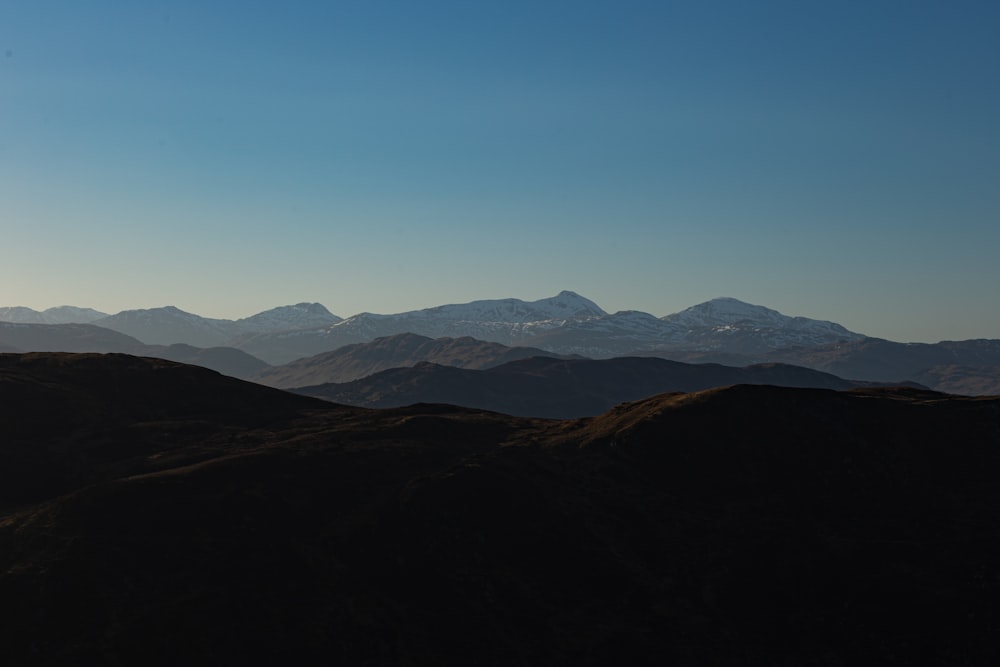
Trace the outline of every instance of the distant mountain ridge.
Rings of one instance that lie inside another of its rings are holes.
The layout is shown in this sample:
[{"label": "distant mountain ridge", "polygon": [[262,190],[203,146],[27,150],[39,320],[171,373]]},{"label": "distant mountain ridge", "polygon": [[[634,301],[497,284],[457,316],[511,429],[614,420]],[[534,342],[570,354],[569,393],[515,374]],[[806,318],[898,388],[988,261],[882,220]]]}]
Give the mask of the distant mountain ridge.
[{"label": "distant mountain ridge", "polygon": [[[202,348],[233,347],[274,366],[399,334],[414,334],[430,338],[474,338],[484,343],[534,348],[547,354],[584,356],[598,359],[625,356],[653,356],[693,363],[720,363],[736,367],[771,361],[803,366],[861,380],[892,382],[919,379],[937,389],[976,395],[1000,385],[997,368],[1000,363],[1000,341],[949,341],[933,344],[906,344],[870,338],[830,321],[784,315],[776,310],[722,296],[660,318],[637,310],[608,313],[592,301],[570,291],[534,301],[495,299],[452,304],[394,314],[359,313],[343,320],[316,302],[279,307],[237,320],[205,318],[173,307],[126,311],[92,320],[92,324],[122,333],[149,345],[185,344]],[[91,319],[101,312],[64,306],[40,312],[21,307],[0,308],[0,319],[43,326],[55,319]],[[9,351],[38,349],[36,344],[26,348],[0,335],[0,346]],[[66,351],[98,351],[72,342]],[[79,335],[95,340],[93,333],[78,331]],[[128,345],[114,351],[133,352]]]},{"label": "distant mountain ridge", "polygon": [[555,328],[570,322],[604,316],[606,312],[590,300],[570,291],[562,291],[556,296],[529,302],[518,299],[481,300],[462,304],[451,304],[395,314],[360,313],[325,327],[295,331],[266,333],[241,339],[236,346],[272,364],[278,364],[336,349],[346,345],[369,342],[377,338],[404,333],[411,333],[432,338],[449,337],[453,338],[468,337],[509,345],[529,342],[532,332]]},{"label": "distant mountain ridge", "polygon": [[43,323],[87,322],[126,334],[148,344],[166,345],[180,343],[205,347],[225,345],[240,348],[274,365],[382,337],[409,332],[431,338],[473,337],[483,341],[537,347],[559,354],[577,354],[600,358],[657,351],[700,351],[725,350],[732,353],[754,354],[796,345],[821,345],[866,338],[835,323],[785,315],[771,309],[724,296],[660,318],[640,311],[622,311],[609,314],[592,301],[566,289],[555,296],[532,301],[510,298],[451,304],[393,314],[360,313],[344,319],[333,314],[320,303],[302,303],[274,308],[239,320],[207,318],[172,307],[127,310],[111,315],[66,306],[41,312],[21,307],[0,309],[0,321]]},{"label": "distant mountain ridge", "polygon": [[235,320],[207,318],[187,312],[173,306],[149,309],[128,310],[94,321],[94,324],[128,334],[146,343],[166,345],[180,343],[206,347],[225,345],[240,335],[249,334],[269,333],[322,326],[342,320],[319,303],[301,303],[294,305],[277,307],[246,318]]},{"label": "distant mountain ridge", "polygon": [[226,375],[243,379],[261,372],[268,364],[240,350],[223,347],[199,348],[184,344],[158,345],[147,345],[135,338],[113,330],[89,324],[41,324],[0,322],[0,353],[46,352],[101,353],[124,353],[140,356],[153,357],[202,366]]},{"label": "distant mountain ridge", "polygon": [[247,336],[237,341],[236,346],[275,365],[349,345],[403,333],[413,333],[433,338],[466,336],[507,345],[525,345],[556,353],[602,358],[654,351],[709,350],[735,346],[739,353],[757,353],[794,345],[816,345],[865,338],[837,324],[800,317],[788,317],[770,309],[723,297],[662,318],[638,311],[622,311],[610,315],[593,302],[573,292],[564,291],[554,297],[531,302],[514,299],[475,301],[389,315],[362,313],[325,327]]},{"label": "distant mountain ridge", "polygon": [[130,309],[111,315],[93,309],[64,306],[38,311],[25,307],[0,307],[0,322],[32,324],[93,324],[131,336],[147,344],[161,345],[184,344],[204,346],[218,346],[240,335],[266,333],[323,326],[341,321],[341,318],[329,312],[321,303],[302,303],[278,307],[236,320],[208,318],[171,306],[143,309]]},{"label": "distant mountain ridge", "polygon": [[40,311],[21,306],[0,307],[0,322],[26,323],[33,324],[68,324],[75,323],[86,324],[107,316],[107,314],[90,308],[83,308],[72,306],[59,306]]}]

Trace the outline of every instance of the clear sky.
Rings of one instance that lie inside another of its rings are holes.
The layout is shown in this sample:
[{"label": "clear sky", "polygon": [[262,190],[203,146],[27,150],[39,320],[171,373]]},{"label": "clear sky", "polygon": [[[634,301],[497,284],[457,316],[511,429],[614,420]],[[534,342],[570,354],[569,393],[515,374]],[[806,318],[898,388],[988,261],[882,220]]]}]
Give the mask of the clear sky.
[{"label": "clear sky", "polygon": [[570,288],[611,311],[634,308],[662,316],[716,296],[731,296],[795,315],[834,320],[855,331],[902,341],[1000,337],[1000,3],[995,0],[563,1],[226,2],[1,0],[0,5],[0,306],[84,305],[106,311],[172,305],[206,316],[233,318],[298,301],[321,301],[334,313],[393,312],[481,298],[542,298]]}]

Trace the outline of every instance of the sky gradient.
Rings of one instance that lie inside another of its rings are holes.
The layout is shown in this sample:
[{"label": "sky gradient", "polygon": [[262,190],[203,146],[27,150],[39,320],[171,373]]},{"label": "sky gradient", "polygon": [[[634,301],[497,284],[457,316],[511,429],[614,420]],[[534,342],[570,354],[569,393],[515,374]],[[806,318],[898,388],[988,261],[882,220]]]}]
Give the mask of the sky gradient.
[{"label": "sky gradient", "polygon": [[147,2],[6,0],[0,11],[0,306],[86,306],[106,311],[171,305],[206,316],[236,318],[290,302],[321,301],[334,313],[395,312],[482,298],[542,298],[570,288],[611,311],[634,308],[662,316],[717,296],[731,296],[790,314],[829,319],[862,333],[906,342],[1000,336],[1000,2],[959,0],[603,2]]}]

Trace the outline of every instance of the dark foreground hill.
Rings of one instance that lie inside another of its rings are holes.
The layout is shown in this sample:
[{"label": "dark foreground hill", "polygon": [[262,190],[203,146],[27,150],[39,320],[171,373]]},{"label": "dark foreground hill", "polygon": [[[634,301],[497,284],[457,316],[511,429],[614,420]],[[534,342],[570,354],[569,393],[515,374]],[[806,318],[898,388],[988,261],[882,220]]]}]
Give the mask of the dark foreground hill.
[{"label": "dark foreground hill", "polygon": [[26,481],[18,494],[6,490],[0,528],[0,641],[8,665],[102,664],[603,665],[997,664],[1000,620],[1000,399],[968,399],[908,389],[820,390],[743,386],[653,397],[587,420],[529,420],[433,404],[379,411],[326,404],[169,362],[112,355],[2,355],[0,361],[1,449]]},{"label": "dark foreground hill", "polygon": [[375,408],[398,407],[420,402],[446,403],[522,416],[557,418],[595,416],[620,403],[672,391],[696,391],[732,384],[763,384],[844,390],[873,384],[847,380],[819,371],[783,364],[762,364],[739,368],[713,364],[690,364],[650,357],[625,357],[601,360],[536,357],[511,362],[482,370],[465,369],[431,363],[419,363],[412,367],[390,369],[355,381],[296,388],[291,391],[344,404]]}]

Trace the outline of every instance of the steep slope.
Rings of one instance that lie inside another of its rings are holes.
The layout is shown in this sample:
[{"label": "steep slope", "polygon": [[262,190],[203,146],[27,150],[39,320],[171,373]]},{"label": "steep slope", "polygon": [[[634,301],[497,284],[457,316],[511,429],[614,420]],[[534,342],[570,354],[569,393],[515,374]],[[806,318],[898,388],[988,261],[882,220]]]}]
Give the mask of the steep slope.
[{"label": "steep slope", "polygon": [[378,408],[395,407],[419,403],[446,403],[522,416],[558,418],[570,418],[596,415],[622,402],[635,400],[662,392],[695,391],[717,386],[745,383],[847,389],[861,385],[806,368],[775,364],[736,368],[711,364],[693,365],[654,358],[618,358],[606,360],[572,359],[567,360],[539,357],[516,361],[483,370],[463,369],[422,362],[413,367],[391,369],[352,382],[295,388],[295,392],[344,404]]},{"label": "steep slope", "polygon": [[473,369],[485,369],[515,360],[536,356],[558,356],[536,348],[520,347],[509,347],[496,343],[480,341],[470,337],[433,339],[415,334],[404,333],[376,339],[371,342],[344,346],[334,351],[298,360],[262,371],[249,379],[269,386],[288,388],[327,383],[342,383],[362,378],[384,370],[400,367],[410,367],[422,362]]},{"label": "steep slope", "polygon": [[[30,356],[0,360],[0,402],[18,399],[23,418],[2,423],[0,452],[29,477],[74,460],[78,476],[7,510],[0,520],[0,636],[7,662],[20,665],[209,663],[274,664],[501,665],[664,665],[829,664],[995,664],[997,657],[1000,497],[1000,399],[964,399],[910,390],[830,391],[743,386],[650,398],[588,420],[536,422],[438,405],[378,412],[330,406],[173,364],[118,357]],[[29,458],[39,446],[59,456]]]}]

